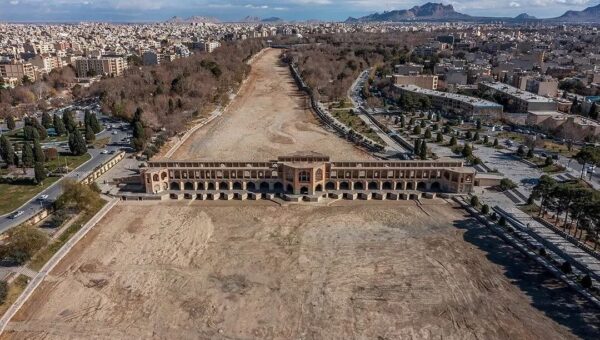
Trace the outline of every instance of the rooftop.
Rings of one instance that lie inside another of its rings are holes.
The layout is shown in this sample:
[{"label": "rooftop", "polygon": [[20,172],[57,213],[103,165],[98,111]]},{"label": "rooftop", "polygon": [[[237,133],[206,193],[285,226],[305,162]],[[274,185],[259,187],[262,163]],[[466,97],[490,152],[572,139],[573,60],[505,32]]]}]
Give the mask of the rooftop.
[{"label": "rooftop", "polygon": [[394,85],[394,86],[416,93],[440,97],[444,97],[471,104],[476,107],[487,107],[485,108],[493,107],[497,107],[501,108],[502,105],[489,101],[480,98],[463,95],[458,94],[425,89],[414,85]]},{"label": "rooftop", "polygon": [[529,102],[539,102],[541,103],[554,102],[552,99],[541,96],[530,92],[524,91],[515,87],[503,83],[497,82],[484,82],[479,83],[487,87],[492,88],[496,90],[504,93],[513,97]]}]

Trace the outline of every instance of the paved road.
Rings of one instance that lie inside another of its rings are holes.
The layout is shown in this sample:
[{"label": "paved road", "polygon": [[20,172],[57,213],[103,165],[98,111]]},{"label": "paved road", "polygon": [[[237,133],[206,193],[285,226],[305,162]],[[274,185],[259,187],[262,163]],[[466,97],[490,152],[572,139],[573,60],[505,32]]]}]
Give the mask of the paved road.
[{"label": "paved road", "polygon": [[386,133],[373,123],[370,117],[366,116],[369,114],[364,106],[360,96],[361,90],[368,78],[369,70],[364,70],[359,76],[352,85],[348,92],[348,94],[354,107],[356,113],[371,129],[377,133],[380,138],[382,138],[386,145],[385,148],[385,153],[391,155],[396,155],[400,153],[405,154],[410,152],[394,140]]},{"label": "paved road", "polygon": [[[128,127],[124,130],[117,129],[111,130],[105,130],[97,135],[97,139],[111,137],[111,143],[105,149],[110,153],[104,154],[100,149],[89,149],[88,153],[93,157],[91,159],[73,171],[66,175],[50,187],[38,194],[39,195],[26,203],[15,211],[22,211],[25,213],[17,218],[10,218],[13,213],[0,216],[0,234],[24,222],[42,210],[45,205],[49,205],[60,196],[63,187],[59,184],[66,178],[76,179],[83,178],[92,172],[99,166],[107,161],[115,155],[109,152],[117,152],[124,146],[112,143],[118,143],[123,139],[130,135],[130,131],[128,125],[123,123],[122,127]],[[43,202],[36,198],[42,195],[49,195],[48,199]],[[105,116],[100,119],[106,121]],[[112,133],[116,130],[116,134]]]}]

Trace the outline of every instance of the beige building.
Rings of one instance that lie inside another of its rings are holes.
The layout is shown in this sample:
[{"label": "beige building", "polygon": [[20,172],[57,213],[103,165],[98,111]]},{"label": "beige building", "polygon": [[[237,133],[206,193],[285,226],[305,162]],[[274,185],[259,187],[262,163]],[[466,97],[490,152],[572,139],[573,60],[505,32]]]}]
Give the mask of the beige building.
[{"label": "beige building", "polygon": [[394,89],[402,94],[407,93],[416,97],[425,97],[429,98],[431,105],[434,109],[441,110],[451,113],[464,116],[470,116],[496,119],[501,118],[503,111],[502,105],[475,97],[446,92],[437,91],[426,89],[413,85],[395,85]]},{"label": "beige building", "polygon": [[437,90],[438,86],[438,76],[432,75],[394,75],[394,80],[395,84],[400,85],[414,85],[424,89],[433,90]]},{"label": "beige building", "polygon": [[345,162],[330,161],[329,157],[316,153],[297,153],[289,156],[280,157],[276,160],[264,162],[205,162],[165,160],[148,162],[148,167],[141,172],[141,179],[146,193],[153,194],[187,192],[241,191],[282,193],[294,195],[315,195],[320,196],[335,192],[372,192],[425,191],[455,193],[470,193],[475,181],[475,171],[464,167],[461,161],[452,160],[410,161],[369,161],[359,162],[355,161]]},{"label": "beige building", "polygon": [[12,63],[0,63],[0,77],[5,78],[15,78],[21,81],[25,77],[29,78],[30,81],[36,81],[36,76],[34,66],[30,63],[14,62]]},{"label": "beige building", "polygon": [[83,58],[75,60],[75,67],[78,77],[88,77],[94,75],[119,76],[122,75],[127,66],[125,59],[121,57],[101,57],[97,58]]}]

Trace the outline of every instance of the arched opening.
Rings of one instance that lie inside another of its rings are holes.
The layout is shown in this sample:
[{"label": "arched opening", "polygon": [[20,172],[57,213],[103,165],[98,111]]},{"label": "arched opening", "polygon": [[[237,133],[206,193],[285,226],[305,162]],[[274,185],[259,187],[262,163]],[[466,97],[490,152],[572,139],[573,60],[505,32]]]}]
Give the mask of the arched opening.
[{"label": "arched opening", "polygon": [[279,192],[283,192],[283,183],[280,182],[276,182],[274,185],[274,191]]},{"label": "arched opening", "polygon": [[153,181],[159,181],[159,177],[158,174],[154,174],[153,177]]},{"label": "arched opening", "polygon": [[341,182],[340,185],[340,190],[349,190],[350,188],[349,182]]},{"label": "arched opening", "polygon": [[184,195],[184,199],[193,199],[193,195],[189,193],[185,193]]},{"label": "arched opening", "polygon": [[384,182],[382,186],[383,190],[392,190],[393,188],[393,184],[390,182]]},{"label": "arched opening", "polygon": [[261,182],[260,185],[260,191],[269,191],[270,187],[268,182]]},{"label": "arched opening", "polygon": [[248,191],[252,191],[256,190],[256,184],[254,182],[251,182],[247,183],[246,187]]},{"label": "arched opening", "polygon": [[293,186],[290,184],[288,184],[286,188],[286,192],[291,193],[294,191]]},{"label": "arched opening", "polygon": [[397,182],[396,185],[396,190],[404,190],[404,183],[402,182]]},{"label": "arched opening", "polygon": [[198,183],[197,186],[197,190],[204,190],[205,188],[204,183]]},{"label": "arched opening", "polygon": [[225,182],[220,182],[219,185],[219,190],[229,190],[229,183]]},{"label": "arched opening", "polygon": [[242,190],[242,183],[238,182],[234,182],[233,185],[233,190]]},{"label": "arched opening", "polygon": [[161,175],[161,179],[164,180],[167,178],[167,174],[166,172],[162,172]]},{"label": "arched opening", "polygon": [[321,184],[318,184],[315,189],[316,192],[320,192],[323,191],[323,188]]},{"label": "arched opening", "polygon": [[376,182],[369,182],[368,185],[368,189],[371,190],[377,190],[378,188],[378,183]]},{"label": "arched opening", "polygon": [[335,190],[335,183],[331,182],[327,182],[325,187],[327,191],[328,190]]},{"label": "arched opening", "polygon": [[425,191],[426,189],[426,183],[424,182],[418,182],[417,186],[417,190],[421,191]]},{"label": "arched opening", "polygon": [[179,183],[175,182],[172,182],[170,185],[170,190],[180,190],[180,186]]},{"label": "arched opening", "polygon": [[431,185],[430,190],[436,192],[440,192],[441,190],[441,184],[438,182],[433,182]]},{"label": "arched opening", "polygon": [[169,195],[170,199],[178,200],[179,198],[180,197],[176,194],[171,194]]},{"label": "arched opening", "polygon": [[193,183],[189,182],[186,182],[184,185],[184,190],[194,190],[194,186]]},{"label": "arched opening", "polygon": [[310,182],[311,178],[311,175],[310,171],[303,170],[298,173],[298,181],[303,183]]},{"label": "arched opening", "polygon": [[410,194],[409,199],[412,200],[417,200],[419,199],[419,195],[415,194]]},{"label": "arched opening", "polygon": [[307,195],[309,192],[308,187],[304,186],[302,188],[301,186],[300,193],[300,194],[305,195]]},{"label": "arched opening", "polygon": [[408,182],[406,186],[406,190],[414,190],[414,183],[412,182]]},{"label": "arched opening", "polygon": [[362,182],[357,182],[355,183],[354,184],[354,190],[363,190],[364,188],[364,186]]},{"label": "arched opening", "polygon": [[209,184],[208,182],[207,189],[208,190],[215,190],[215,183],[211,182]]}]

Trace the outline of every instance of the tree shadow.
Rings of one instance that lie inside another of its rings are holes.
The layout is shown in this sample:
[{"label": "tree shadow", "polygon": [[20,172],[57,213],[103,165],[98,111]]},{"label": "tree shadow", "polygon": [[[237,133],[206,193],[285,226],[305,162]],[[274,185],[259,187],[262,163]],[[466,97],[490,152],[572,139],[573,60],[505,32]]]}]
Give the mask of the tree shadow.
[{"label": "tree shadow", "polygon": [[463,236],[464,240],[476,246],[486,253],[487,259],[503,268],[505,276],[524,293],[531,298],[532,306],[541,311],[547,316],[558,323],[568,328],[576,336],[587,339],[600,338],[600,309],[591,303],[554,276],[543,267],[514,248],[476,220],[470,217],[463,220],[455,221],[454,226],[465,231]]}]

